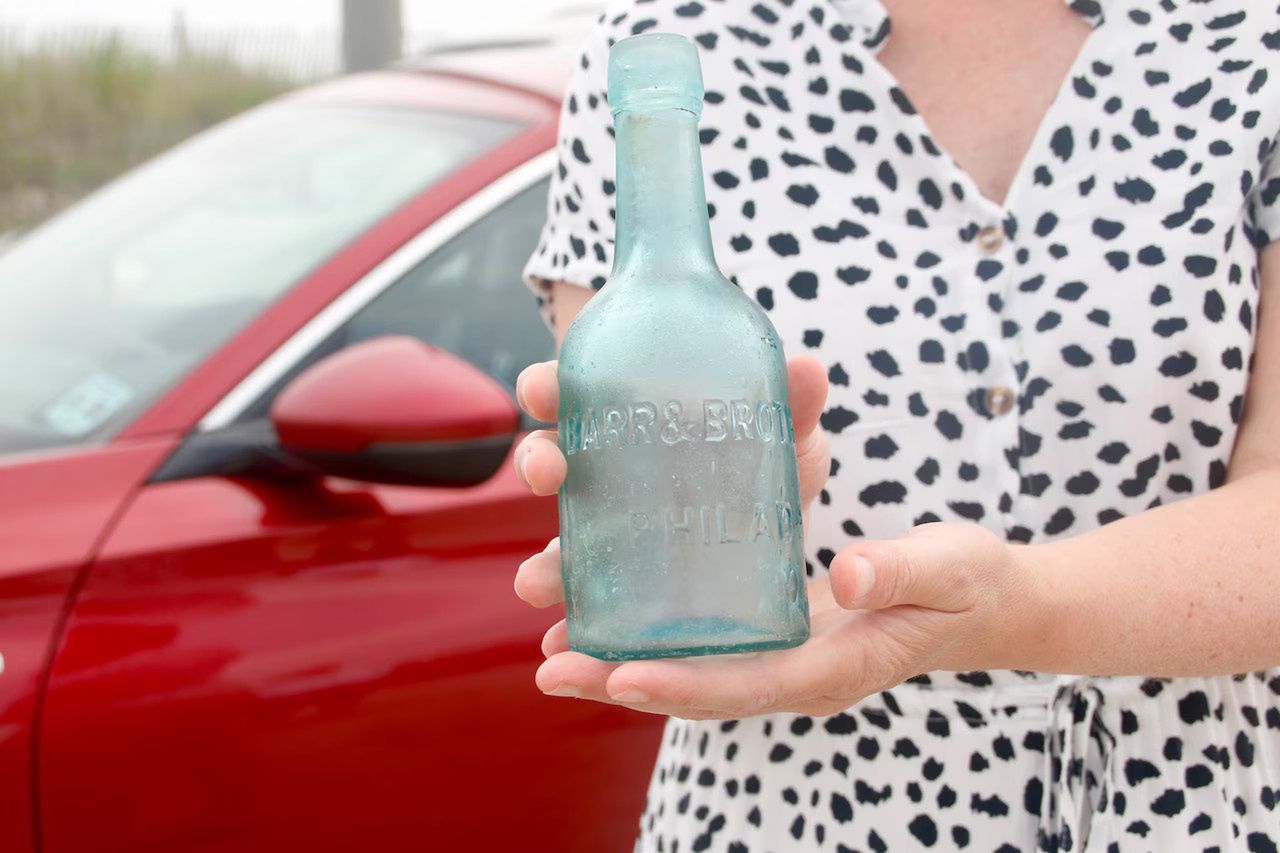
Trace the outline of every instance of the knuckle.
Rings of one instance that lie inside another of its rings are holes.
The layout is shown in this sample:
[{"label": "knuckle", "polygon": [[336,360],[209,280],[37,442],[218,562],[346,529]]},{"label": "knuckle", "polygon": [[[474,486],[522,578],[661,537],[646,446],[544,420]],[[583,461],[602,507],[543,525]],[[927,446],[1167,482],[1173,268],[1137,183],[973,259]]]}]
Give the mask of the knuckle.
[{"label": "knuckle", "polygon": [[761,713],[775,709],[781,705],[783,698],[781,685],[766,666],[761,666],[758,662],[755,668],[748,675],[750,686],[746,697],[751,713]]},{"label": "knuckle", "polygon": [[716,718],[720,712],[691,703],[682,702],[678,702],[673,704],[675,710],[671,711],[669,715],[683,719],[694,721],[698,721]]},{"label": "knuckle", "polygon": [[983,584],[982,578],[984,573],[981,562],[970,559],[959,562],[954,571],[949,573],[948,581],[954,595],[958,601],[968,602],[973,600]]},{"label": "knuckle", "polygon": [[682,685],[671,692],[670,700],[673,704],[691,711],[696,709],[702,704],[699,690],[694,685]]},{"label": "knuckle", "polygon": [[756,713],[761,713],[775,708],[779,703],[781,697],[779,687],[766,679],[755,683],[750,692],[750,709]]},{"label": "knuckle", "polygon": [[907,538],[929,538],[945,532],[948,528],[955,527],[951,522],[931,521],[916,525],[909,530],[907,534]]},{"label": "knuckle", "polygon": [[859,698],[869,692],[867,686],[869,678],[869,670],[884,663],[870,655],[865,647],[859,647],[858,651],[847,660],[842,668],[832,690],[820,698],[826,701],[834,701],[843,705],[842,710],[855,702]]},{"label": "knuckle", "polygon": [[911,593],[915,585],[917,569],[909,555],[902,551],[896,551],[890,561],[890,575],[884,593],[888,601],[899,602],[905,600]]},{"label": "knuckle", "polygon": [[754,713],[764,713],[778,710],[796,700],[796,686],[788,676],[786,670],[766,656],[757,659],[748,674],[752,687],[750,696]]}]

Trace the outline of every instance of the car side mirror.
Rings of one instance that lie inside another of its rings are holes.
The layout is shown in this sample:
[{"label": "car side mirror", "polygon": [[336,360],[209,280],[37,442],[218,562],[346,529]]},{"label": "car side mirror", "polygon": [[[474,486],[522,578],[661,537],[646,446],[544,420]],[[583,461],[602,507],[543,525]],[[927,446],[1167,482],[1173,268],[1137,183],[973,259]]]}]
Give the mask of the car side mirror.
[{"label": "car side mirror", "polygon": [[284,387],[271,406],[270,419],[283,450],[313,467],[319,473],[372,482],[412,485],[463,486],[479,484],[493,475],[505,460],[520,422],[518,410],[507,391],[496,381],[461,358],[407,336],[383,336],[344,349],[307,368]]}]

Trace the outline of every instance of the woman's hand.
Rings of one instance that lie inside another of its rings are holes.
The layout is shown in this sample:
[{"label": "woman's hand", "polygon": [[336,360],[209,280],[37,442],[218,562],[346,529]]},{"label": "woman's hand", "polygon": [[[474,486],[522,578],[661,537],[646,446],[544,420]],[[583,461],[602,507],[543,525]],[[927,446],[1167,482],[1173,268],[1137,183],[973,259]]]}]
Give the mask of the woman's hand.
[{"label": "woman's hand", "polygon": [[[551,695],[582,697],[654,713],[693,719],[740,718],[778,711],[824,716],[841,711],[866,696],[891,687],[912,676],[936,669],[967,670],[1001,665],[1010,651],[1012,626],[1022,573],[1014,549],[978,525],[937,523],[919,526],[900,539],[858,542],[843,549],[832,562],[828,577],[808,582],[812,637],[799,647],[764,653],[612,663],[570,651],[563,619],[546,632],[541,646],[547,658],[535,675],[539,688]],[[517,592],[533,606],[548,606],[562,600],[558,540],[521,565],[517,580]]]},{"label": "woman's hand", "polygon": [[[829,576],[808,582],[812,637],[799,647],[772,652],[616,663],[569,651],[566,625],[563,619],[548,630],[541,645],[547,658],[536,674],[537,685],[547,694],[580,697],[689,719],[734,718],[784,711],[826,716],[917,674],[940,668],[972,669],[995,665],[1007,644],[1012,621],[1004,618],[1019,597],[1023,572],[1015,558],[1018,552],[987,530],[972,524],[932,524],[918,527],[899,539],[859,542],[843,549],[831,563]],[[825,435],[818,425],[827,390],[825,372],[814,359],[796,358],[787,364],[800,469],[801,495],[805,511],[826,481],[830,463]],[[566,462],[551,431],[537,431],[525,439],[514,454],[519,477],[537,494],[552,494],[565,478]],[[519,567],[515,582],[516,594],[535,607],[548,607],[563,600],[558,538]],[[554,362],[527,367],[517,384],[519,404],[535,418],[554,421],[559,400]]]}]

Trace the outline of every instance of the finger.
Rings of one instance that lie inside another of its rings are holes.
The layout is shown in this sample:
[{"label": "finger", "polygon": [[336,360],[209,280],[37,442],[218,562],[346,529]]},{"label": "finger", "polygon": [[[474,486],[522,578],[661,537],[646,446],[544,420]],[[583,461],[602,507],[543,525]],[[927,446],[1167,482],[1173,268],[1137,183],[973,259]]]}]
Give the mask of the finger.
[{"label": "finger", "polygon": [[557,443],[555,432],[547,430],[535,430],[525,437],[516,449],[513,460],[518,477],[535,495],[549,495],[555,493],[563,482],[567,472],[567,462]]},{"label": "finger", "polygon": [[[694,707],[680,704],[661,704],[647,701],[636,703],[617,700],[609,695],[607,686],[609,677],[621,664],[599,660],[576,652],[570,652],[566,648],[552,653],[535,676],[536,683],[547,695],[581,698],[657,715],[682,717],[688,719],[726,719],[736,717],[735,713]],[[567,633],[563,629],[563,621],[548,631],[547,638],[563,636],[567,644]],[[556,642],[554,639],[544,639],[544,643]]]},{"label": "finger", "polygon": [[797,465],[801,503],[806,513],[813,500],[817,497],[824,487],[831,474],[831,459],[828,440],[824,431],[816,430],[809,434],[808,440],[801,446],[798,442]]},{"label": "finger", "polygon": [[[590,695],[593,700],[625,707],[644,712],[669,716],[681,716],[692,719],[729,718],[731,714],[703,709],[692,709],[687,707],[649,704],[632,705],[614,700],[606,694]],[[566,621],[562,619],[547,630],[542,642],[542,650],[545,657],[549,658],[560,653],[569,651],[567,625]],[[586,666],[573,672],[569,677],[596,679],[595,666]],[[568,689],[567,694],[580,695],[584,693],[583,686],[573,685]]]},{"label": "finger", "polygon": [[548,695],[590,699],[601,703],[628,707],[634,710],[669,716],[684,711],[688,716],[688,709],[647,706],[631,706],[613,700],[608,696],[606,688],[608,673],[619,665],[593,659],[581,660],[582,655],[569,652],[566,620],[560,620],[548,630],[543,640],[543,651],[548,659],[556,657],[555,661],[535,679],[540,687],[544,684],[551,686]]},{"label": "finger", "polygon": [[600,701],[611,701],[606,686],[609,677],[618,666],[615,662],[603,661],[578,652],[564,651],[552,655],[539,667],[535,675],[535,682],[540,690],[550,695],[584,698]]},{"label": "finger", "polygon": [[553,360],[531,364],[520,373],[516,382],[516,398],[521,408],[533,418],[546,422],[553,422],[557,420],[559,395],[557,374],[558,362]]},{"label": "finger", "polygon": [[801,504],[806,509],[819,494],[830,474],[830,454],[826,434],[820,427],[820,417],[825,407],[828,390],[827,374],[820,362],[810,356],[796,356],[787,362],[789,395],[795,433]]},{"label": "finger", "polygon": [[514,588],[517,596],[534,607],[543,608],[559,603],[563,600],[563,591],[561,571],[560,539],[556,536],[543,551],[528,558],[518,567],[514,582]]},{"label": "finger", "polygon": [[787,361],[789,399],[798,446],[810,435],[818,429],[820,416],[825,408],[829,385],[826,370],[818,360],[810,356],[796,356]]},{"label": "finger", "polygon": [[829,566],[831,588],[836,601],[844,608],[874,610],[904,605],[912,605],[940,611],[957,612],[968,609],[974,605],[975,562],[983,545],[967,535],[909,535],[897,539],[855,542],[841,550]]},{"label": "finger", "polygon": [[744,655],[630,662],[622,664],[608,677],[607,694],[613,701],[648,709],[660,708],[671,715],[696,718],[715,716],[745,717],[797,706],[827,690],[840,665],[839,651],[833,643],[811,641],[792,649]]},{"label": "finger", "polygon": [[547,630],[542,640],[541,649],[544,656],[548,658],[561,652],[569,651],[567,624],[566,620],[562,619]]}]

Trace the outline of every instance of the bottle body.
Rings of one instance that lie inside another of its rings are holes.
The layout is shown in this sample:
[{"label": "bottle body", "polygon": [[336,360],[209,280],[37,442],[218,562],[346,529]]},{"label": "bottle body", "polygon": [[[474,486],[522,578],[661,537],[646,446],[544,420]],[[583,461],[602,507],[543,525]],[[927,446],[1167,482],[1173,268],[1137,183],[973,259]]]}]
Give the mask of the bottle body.
[{"label": "bottle body", "polygon": [[616,246],[610,282],[576,317],[560,347],[559,441],[569,466],[559,497],[562,563],[570,648],[609,660],[750,651],[791,646],[807,640],[809,627],[794,433],[788,403],[785,361],[774,328],[759,307],[721,274],[714,261],[696,126],[703,92],[696,50],[690,41],[674,35],[648,34],[618,41],[610,52],[609,91],[617,144]]},{"label": "bottle body", "polygon": [[560,358],[560,443],[569,468],[560,496],[561,550],[571,648],[603,659],[627,659],[749,651],[794,646],[808,638],[808,617],[794,433],[787,398],[785,362],[775,332],[758,306],[714,271],[697,276],[670,273],[678,280],[612,282],[578,316],[565,339]]}]

